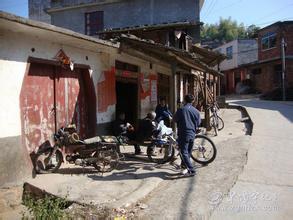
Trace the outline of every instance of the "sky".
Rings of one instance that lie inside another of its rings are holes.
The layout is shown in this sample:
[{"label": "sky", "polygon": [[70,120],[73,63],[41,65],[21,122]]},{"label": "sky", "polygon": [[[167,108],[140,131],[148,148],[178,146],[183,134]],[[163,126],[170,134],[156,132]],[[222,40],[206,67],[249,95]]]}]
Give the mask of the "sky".
[{"label": "sky", "polygon": [[[201,21],[210,24],[214,24],[219,22],[220,17],[225,18],[231,18],[239,23],[244,23],[245,27],[254,24],[258,26],[263,27],[268,25],[277,21],[289,20],[293,20],[293,0],[205,0],[205,2],[201,12]],[[24,17],[28,17],[28,0],[0,0],[0,10],[8,12]]]},{"label": "sky", "polygon": [[242,23],[246,26],[254,24],[257,26],[262,27],[269,25],[277,21],[293,20],[293,0],[205,0],[201,13],[201,21],[207,24],[214,24],[219,22],[220,17],[225,18],[231,17],[232,20],[236,20],[239,24]]}]

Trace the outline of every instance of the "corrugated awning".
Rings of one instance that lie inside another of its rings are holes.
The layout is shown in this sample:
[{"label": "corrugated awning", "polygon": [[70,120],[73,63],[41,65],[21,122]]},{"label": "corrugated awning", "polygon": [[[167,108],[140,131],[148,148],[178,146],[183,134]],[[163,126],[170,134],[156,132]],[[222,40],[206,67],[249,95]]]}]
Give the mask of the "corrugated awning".
[{"label": "corrugated awning", "polygon": [[132,35],[126,35],[122,34],[119,39],[120,43],[120,49],[125,52],[129,52],[129,49],[133,49],[141,52],[150,56],[171,64],[175,62],[179,65],[189,69],[192,69],[208,73],[217,76],[223,76],[223,74],[211,68],[207,64],[200,60],[201,56],[194,53],[190,53],[184,50],[166,46],[161,44],[155,43],[153,41],[145,40],[136,37]]}]

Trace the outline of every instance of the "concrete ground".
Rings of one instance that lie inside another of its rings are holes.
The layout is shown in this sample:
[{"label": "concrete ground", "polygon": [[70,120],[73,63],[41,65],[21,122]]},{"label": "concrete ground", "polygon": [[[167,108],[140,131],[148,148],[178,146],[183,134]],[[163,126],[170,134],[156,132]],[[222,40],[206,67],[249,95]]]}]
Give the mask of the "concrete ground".
[{"label": "concrete ground", "polygon": [[[180,171],[170,164],[159,165],[148,162],[146,154],[138,157],[131,156],[121,162],[117,170],[103,175],[97,172],[92,168],[83,168],[71,165],[62,165],[58,173],[52,174],[39,175],[34,179],[30,180],[29,183],[42,189],[50,193],[83,203],[99,206],[109,207],[118,209],[122,208],[134,212],[137,217],[146,218],[149,212],[153,213],[151,217],[155,219],[161,216],[163,209],[171,219],[182,216],[209,216],[213,207],[210,203],[211,192],[218,191],[227,193],[237,179],[237,177],[241,172],[246,161],[246,155],[250,136],[245,136],[246,129],[243,122],[239,122],[242,116],[238,110],[228,109],[222,109],[220,114],[223,118],[225,122],[225,127],[216,138],[212,133],[210,134],[218,149],[218,154],[216,160],[208,166],[203,167],[196,163],[198,173],[195,178],[183,179],[177,179],[173,177]],[[121,148],[122,152],[132,156],[133,147],[129,147]],[[183,207],[183,209],[167,209],[169,202],[176,204],[178,208]],[[192,203],[190,207],[184,205],[186,198],[190,196]],[[189,214],[190,210],[196,210],[196,212]],[[139,210],[132,211],[135,207],[139,207]],[[175,161],[178,165],[181,161]],[[189,196],[188,192],[192,192]]]},{"label": "concrete ground", "polygon": [[[253,134],[251,138],[251,146],[248,153],[248,160],[243,172],[239,177],[235,185],[225,197],[223,201],[219,198],[215,205],[215,209],[211,218],[212,220],[223,219],[258,219],[280,219],[288,220],[293,218],[293,162],[292,158],[293,152],[293,102],[276,102],[253,100],[235,100],[231,102],[245,106],[254,123],[254,127]],[[222,191],[218,191],[221,196],[225,195]]]},{"label": "concrete ground", "polygon": [[228,193],[230,188],[234,185],[246,162],[246,155],[249,147],[250,137],[245,135],[246,131],[244,124],[239,122],[241,118],[241,114],[238,110],[224,109],[220,113],[225,122],[225,126],[224,130],[219,132],[219,136],[215,137],[211,136],[217,147],[218,153],[216,160],[208,166],[203,167],[197,165],[197,176],[190,178],[181,178],[170,181],[165,181],[147,197],[140,201],[148,207],[138,212],[136,217],[140,219],[208,219],[211,214],[218,199],[218,192]]}]

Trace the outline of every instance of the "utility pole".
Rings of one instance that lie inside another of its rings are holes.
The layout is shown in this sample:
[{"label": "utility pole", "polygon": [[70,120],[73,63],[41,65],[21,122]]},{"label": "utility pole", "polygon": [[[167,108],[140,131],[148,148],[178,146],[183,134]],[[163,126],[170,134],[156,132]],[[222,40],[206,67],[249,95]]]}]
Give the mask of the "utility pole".
[{"label": "utility pole", "polygon": [[286,99],[286,93],[285,78],[285,68],[286,70],[285,61],[285,48],[286,44],[283,36],[281,44],[282,54],[282,100],[285,101]]}]

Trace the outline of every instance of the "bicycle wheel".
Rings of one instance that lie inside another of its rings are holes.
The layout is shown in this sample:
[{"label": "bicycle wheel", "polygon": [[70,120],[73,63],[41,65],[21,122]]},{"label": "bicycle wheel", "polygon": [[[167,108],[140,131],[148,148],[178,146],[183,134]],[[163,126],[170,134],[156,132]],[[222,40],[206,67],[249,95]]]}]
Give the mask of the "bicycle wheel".
[{"label": "bicycle wheel", "polygon": [[217,121],[216,117],[212,116],[210,118],[210,124],[211,126],[214,130],[215,136],[219,135],[218,134],[218,119]]},{"label": "bicycle wheel", "polygon": [[223,129],[224,127],[224,122],[222,118],[218,116],[218,129],[219,131]]},{"label": "bicycle wheel", "polygon": [[203,135],[198,134],[195,138],[192,152],[191,156],[194,161],[203,165],[209,164],[210,163],[216,158],[217,150],[215,146],[215,145],[211,139]]},{"label": "bicycle wheel", "polygon": [[172,145],[168,144],[161,144],[163,145],[156,144],[152,144],[148,146],[147,150],[147,154],[150,161],[155,163],[162,164],[169,162],[174,156],[175,152],[174,148]]},{"label": "bicycle wheel", "polygon": [[219,116],[217,116],[218,120],[216,120],[214,115],[210,117],[211,126],[214,127],[215,124],[218,130],[219,131],[223,129],[224,127],[224,123],[223,119]]}]

